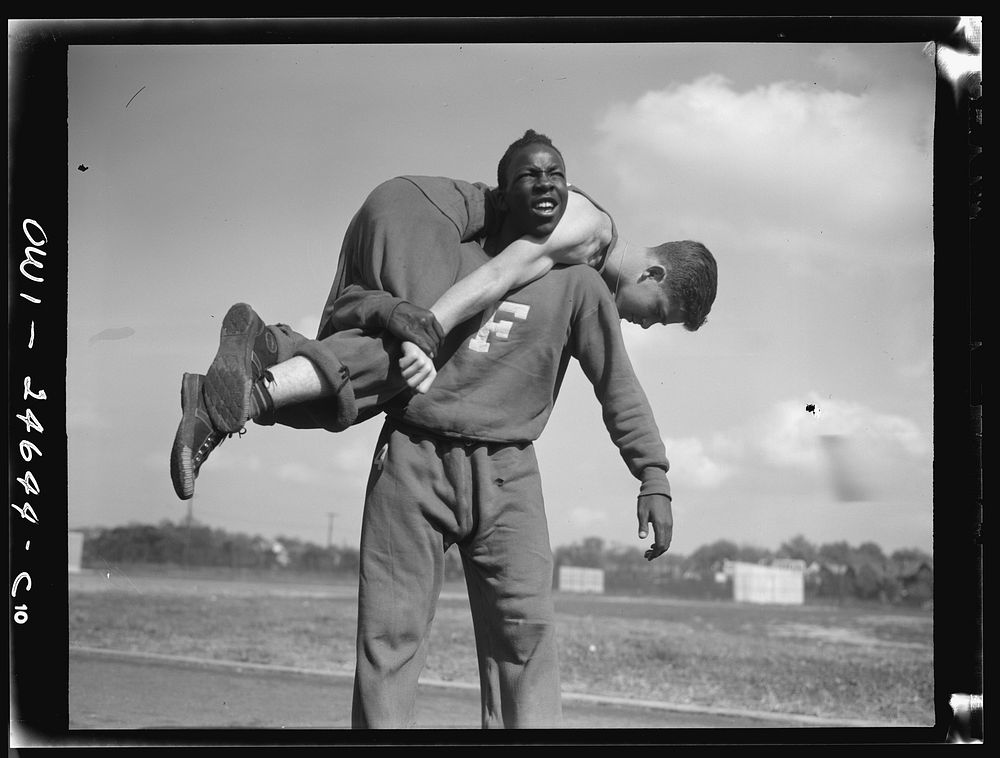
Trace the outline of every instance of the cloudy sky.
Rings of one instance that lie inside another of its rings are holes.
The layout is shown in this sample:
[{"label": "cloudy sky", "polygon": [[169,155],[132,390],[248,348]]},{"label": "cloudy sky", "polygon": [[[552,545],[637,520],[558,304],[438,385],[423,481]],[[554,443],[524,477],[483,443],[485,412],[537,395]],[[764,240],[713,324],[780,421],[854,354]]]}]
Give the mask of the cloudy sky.
[{"label": "cloudy sky", "polygon": [[[181,373],[206,370],[216,349],[220,320],[232,302],[250,302],[267,322],[286,322],[311,336],[331,283],[344,230],[369,190],[399,174],[431,174],[494,183],[496,163],[507,145],[530,127],[551,136],[566,158],[570,181],[591,193],[613,214],[623,237],[645,245],[689,237],[706,243],[720,263],[719,293],[707,326],[692,334],[679,327],[622,327],[638,374],[649,396],[670,458],[675,521],[674,551],[684,554],[720,538],[774,549],[798,533],[815,543],[876,541],[885,549],[931,546],[933,252],[931,218],[934,69],[921,44],[606,44],[75,46],[69,47],[69,267],[68,404],[70,528],[184,519],[189,505],[175,499],[168,473],[169,448],[178,422]],[[254,426],[213,453],[198,480],[193,515],[213,527],[268,536],[285,534],[325,544],[331,517],[335,544],[357,544],[367,470],[380,425],[375,419],[342,434]],[[633,506],[637,489],[603,427],[599,407],[581,371],[571,368],[551,421],[537,446],[554,546],[596,535],[613,544],[639,546]]]}]

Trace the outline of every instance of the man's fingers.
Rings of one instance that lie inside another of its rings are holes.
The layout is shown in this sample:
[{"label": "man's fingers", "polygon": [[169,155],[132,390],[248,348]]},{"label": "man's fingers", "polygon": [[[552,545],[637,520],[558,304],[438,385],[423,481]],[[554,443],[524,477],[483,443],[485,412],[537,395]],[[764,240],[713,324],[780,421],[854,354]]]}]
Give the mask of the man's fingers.
[{"label": "man's fingers", "polygon": [[425,365],[421,362],[417,361],[413,361],[405,367],[402,366],[402,360],[401,362],[401,373],[405,379],[409,380],[425,369]]},{"label": "man's fingers", "polygon": [[405,341],[410,341],[426,354],[431,355],[434,351],[439,341],[431,328],[429,324],[419,323],[410,321],[407,325],[405,332]]},{"label": "man's fingers", "polygon": [[646,554],[647,560],[651,560],[663,554],[668,550],[672,537],[672,527],[668,527],[666,524],[654,521],[653,523],[654,531],[654,543],[651,548]]},{"label": "man's fingers", "polygon": [[430,353],[433,349],[426,337],[423,333],[408,331],[405,334],[405,341],[411,343],[418,348],[424,353]]},{"label": "man's fingers", "polygon": [[426,335],[420,334],[422,335],[414,335],[414,338],[410,340],[421,350],[430,357],[433,355],[434,347],[432,343],[427,339]]},{"label": "man's fingers", "polygon": [[417,393],[426,394],[430,388],[433,382],[436,377],[436,371],[432,370],[427,378],[422,381],[416,388]]},{"label": "man's fingers", "polygon": [[428,391],[436,376],[436,372],[433,366],[427,366],[426,368],[406,381],[409,387],[419,393],[424,394]]},{"label": "man's fingers", "polygon": [[436,376],[436,371],[432,363],[421,363],[410,367],[402,372],[404,378],[409,387],[421,393],[426,393],[430,386]]},{"label": "man's fingers", "polygon": [[433,367],[422,363],[413,365],[401,372],[403,376],[411,387],[415,386],[424,380]]},{"label": "man's fingers", "polygon": [[654,534],[654,541],[650,549],[645,552],[646,559],[651,560],[661,555],[668,550],[672,539],[673,521],[670,496],[663,494],[651,493],[639,496],[637,505],[638,527],[638,535],[641,540],[647,538],[650,532],[649,528],[651,523]]},{"label": "man's fingers", "polygon": [[648,526],[650,518],[649,508],[643,503],[643,498],[639,498],[639,502],[637,510],[638,522],[638,537],[641,539],[645,539],[648,533]]},{"label": "man's fingers", "polygon": [[[652,560],[658,557],[667,551],[669,547],[670,540],[669,536],[664,537],[664,533],[658,525],[654,521],[654,541],[652,546],[645,551],[644,555],[647,560]],[[639,530],[639,539],[645,539],[648,534],[646,526],[641,526]]]},{"label": "man's fingers", "polygon": [[[662,523],[656,521],[652,521],[654,536],[654,540],[653,544],[645,553],[645,558],[650,561],[668,551],[672,538],[672,526]],[[640,523],[638,535],[640,539],[645,539],[648,535],[648,521],[645,523]]]}]

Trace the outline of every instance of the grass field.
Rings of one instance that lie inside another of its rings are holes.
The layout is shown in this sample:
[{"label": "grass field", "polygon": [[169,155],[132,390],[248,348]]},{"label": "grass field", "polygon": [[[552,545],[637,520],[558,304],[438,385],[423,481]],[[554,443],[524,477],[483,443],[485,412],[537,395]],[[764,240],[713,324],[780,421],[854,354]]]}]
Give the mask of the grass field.
[{"label": "grass field", "polygon": [[[563,691],[617,696],[715,708],[732,708],[873,722],[893,726],[926,726],[934,724],[932,612],[885,607],[765,606],[719,602],[558,594],[556,601]],[[73,575],[70,582],[69,644],[346,672],[353,669],[356,615],[355,589],[350,584],[228,581],[205,576],[172,577],[118,573]],[[462,585],[444,592],[434,621],[426,676],[438,679],[476,683],[477,672],[472,625]]]}]

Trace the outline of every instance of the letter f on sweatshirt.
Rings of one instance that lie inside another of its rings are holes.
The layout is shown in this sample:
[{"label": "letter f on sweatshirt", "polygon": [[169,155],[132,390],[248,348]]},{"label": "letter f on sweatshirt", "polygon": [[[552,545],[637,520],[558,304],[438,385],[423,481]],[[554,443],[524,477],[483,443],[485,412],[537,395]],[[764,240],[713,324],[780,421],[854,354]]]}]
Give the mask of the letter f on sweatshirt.
[{"label": "letter f on sweatshirt", "polygon": [[508,340],[515,321],[525,321],[531,306],[503,301],[493,309],[485,312],[482,325],[477,333],[469,343],[469,349],[478,352],[489,352],[491,340]]}]

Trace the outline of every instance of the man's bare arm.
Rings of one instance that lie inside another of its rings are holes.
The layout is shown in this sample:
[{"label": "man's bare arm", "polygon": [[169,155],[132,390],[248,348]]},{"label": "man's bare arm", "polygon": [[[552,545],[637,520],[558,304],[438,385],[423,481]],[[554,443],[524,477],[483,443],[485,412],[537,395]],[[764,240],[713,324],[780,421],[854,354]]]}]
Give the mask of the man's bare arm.
[{"label": "man's bare arm", "polygon": [[610,217],[595,206],[583,195],[571,191],[568,196],[567,209],[553,232],[546,238],[523,237],[513,242],[496,256],[471,274],[457,282],[438,299],[430,309],[446,333],[463,321],[481,311],[513,289],[533,281],[546,273],[555,265],[590,264],[611,241],[612,230]]},{"label": "man's bare arm", "polygon": [[[466,319],[480,312],[511,290],[541,277],[555,265],[591,264],[612,241],[611,218],[578,192],[569,192],[566,212],[552,233],[545,238],[522,237],[514,241],[496,256],[479,268],[453,285],[429,308],[446,334]],[[415,344],[405,341],[400,366],[408,386],[421,393],[426,393],[436,377],[436,370],[430,357]]]}]

